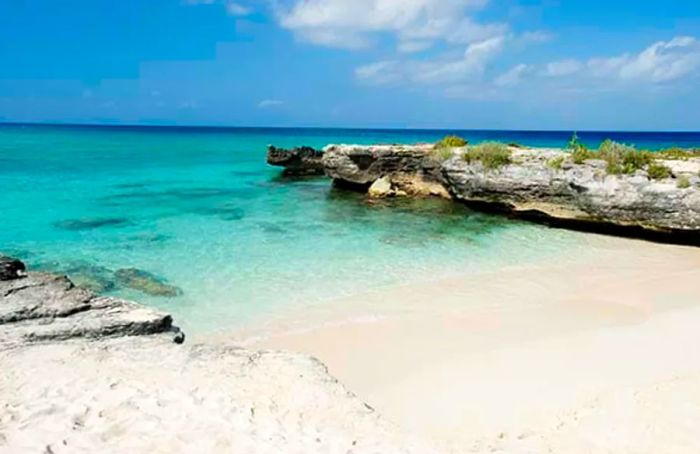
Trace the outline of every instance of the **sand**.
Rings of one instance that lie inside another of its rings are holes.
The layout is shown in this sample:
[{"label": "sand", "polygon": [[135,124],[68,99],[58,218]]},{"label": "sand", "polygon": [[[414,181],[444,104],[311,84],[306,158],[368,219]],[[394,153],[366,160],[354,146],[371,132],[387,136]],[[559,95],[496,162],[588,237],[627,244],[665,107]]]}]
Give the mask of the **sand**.
[{"label": "sand", "polygon": [[339,301],[319,314],[307,314],[311,325],[301,330],[297,321],[262,327],[235,335],[236,341],[252,348],[274,348],[308,353],[322,360],[342,383],[406,432],[448,443],[455,452],[531,452],[698,453],[700,444],[700,355],[695,355],[700,337],[700,249],[591,236],[590,252],[577,257],[564,257],[557,263],[542,263],[383,290]]}]

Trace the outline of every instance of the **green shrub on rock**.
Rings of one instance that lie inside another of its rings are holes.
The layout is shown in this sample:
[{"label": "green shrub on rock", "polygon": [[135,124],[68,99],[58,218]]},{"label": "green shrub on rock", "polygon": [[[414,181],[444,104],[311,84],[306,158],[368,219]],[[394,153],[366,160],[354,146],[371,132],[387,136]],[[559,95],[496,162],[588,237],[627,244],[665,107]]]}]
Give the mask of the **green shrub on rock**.
[{"label": "green shrub on rock", "polygon": [[613,141],[608,139],[601,144],[597,153],[600,158],[606,161],[608,173],[617,175],[622,174],[631,174],[642,169],[653,161],[653,156],[650,152],[644,151],[638,151],[635,147]]},{"label": "green shrub on rock", "polygon": [[685,175],[682,175],[678,177],[677,186],[678,188],[683,189],[689,188],[691,185],[689,178]]},{"label": "green shrub on rock", "polygon": [[470,163],[480,161],[485,168],[490,169],[496,169],[512,163],[511,149],[506,145],[499,142],[485,142],[468,148],[463,155],[464,162]]},{"label": "green shrub on rock", "polygon": [[656,180],[660,180],[668,178],[671,176],[671,170],[666,166],[657,162],[653,162],[648,166],[647,171],[649,178]]},{"label": "green shrub on rock", "polygon": [[448,135],[436,143],[434,147],[435,149],[454,148],[464,147],[469,143],[464,139],[458,136],[452,135]]},{"label": "green shrub on rock", "polygon": [[585,160],[594,158],[593,154],[579,139],[577,133],[574,133],[568,143],[567,148],[572,153],[572,159],[575,164],[582,164]]},{"label": "green shrub on rock", "polygon": [[552,169],[556,170],[560,170],[562,168],[563,164],[565,161],[565,157],[563,156],[558,156],[551,159],[547,162],[547,166]]}]

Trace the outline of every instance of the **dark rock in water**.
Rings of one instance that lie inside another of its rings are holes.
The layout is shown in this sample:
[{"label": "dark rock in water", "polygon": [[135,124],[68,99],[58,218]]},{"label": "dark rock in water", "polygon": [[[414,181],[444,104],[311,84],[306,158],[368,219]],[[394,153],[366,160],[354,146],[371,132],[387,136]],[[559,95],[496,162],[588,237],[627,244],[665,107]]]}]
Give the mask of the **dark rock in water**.
[{"label": "dark rock in water", "polygon": [[323,151],[305,146],[289,149],[277,148],[271,145],[269,145],[267,155],[267,163],[274,166],[285,167],[284,174],[291,176],[298,176],[321,175],[325,173],[322,161]]},{"label": "dark rock in water", "polygon": [[118,283],[125,287],[140,291],[149,295],[156,296],[174,297],[182,295],[182,290],[167,283],[150,273],[145,271],[134,268],[127,268],[125,269],[120,269],[115,272],[115,277]]},{"label": "dark rock in water", "polygon": [[86,288],[94,292],[99,294],[111,291],[115,289],[116,285],[113,272],[107,268],[95,265],[85,264],[76,264],[66,269],[60,271],[67,275],[76,286]]},{"label": "dark rock in water", "polygon": [[66,275],[76,286],[88,289],[98,294],[108,292],[116,289],[117,285],[115,280],[113,271],[107,268],[84,261],[74,261],[66,262],[50,261],[36,264],[35,269],[41,271]]},{"label": "dark rock in water", "polygon": [[10,280],[17,279],[24,276],[26,268],[23,262],[18,259],[6,256],[0,254],[0,280],[5,281]]},{"label": "dark rock in water", "polygon": [[277,224],[270,222],[259,222],[258,225],[265,233],[278,234],[287,234],[289,231],[282,227]]},{"label": "dark rock in water", "polygon": [[236,207],[224,205],[224,206],[201,208],[194,210],[197,214],[216,216],[223,220],[228,221],[237,221],[242,219],[245,217],[245,213],[243,209]]},{"label": "dark rock in water", "polygon": [[103,227],[120,227],[129,224],[129,220],[122,218],[85,218],[83,219],[67,220],[55,222],[53,225],[58,228],[65,230],[75,231],[96,229]]}]

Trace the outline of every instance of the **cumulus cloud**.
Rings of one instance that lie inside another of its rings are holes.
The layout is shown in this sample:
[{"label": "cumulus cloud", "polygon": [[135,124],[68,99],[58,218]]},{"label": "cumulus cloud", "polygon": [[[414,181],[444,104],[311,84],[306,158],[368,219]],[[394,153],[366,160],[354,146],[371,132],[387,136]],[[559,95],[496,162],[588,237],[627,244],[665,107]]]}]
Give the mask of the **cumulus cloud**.
[{"label": "cumulus cloud", "polygon": [[587,60],[569,59],[555,61],[542,65],[536,70],[525,71],[520,65],[496,79],[495,83],[503,85],[513,85],[542,76],[548,79],[557,79],[568,80],[580,87],[591,87],[605,82],[608,89],[617,85],[622,87],[630,83],[652,85],[669,84],[690,76],[700,74],[700,41],[693,37],[684,36],[665,41],[657,41],[638,53],[627,53],[620,55],[595,57]]},{"label": "cumulus cloud", "polygon": [[397,38],[399,51],[412,52],[426,49],[435,42],[440,40],[450,43],[466,44],[487,39],[505,33],[508,27],[504,24],[478,24],[469,17],[469,13],[484,6],[487,0],[295,0],[291,7],[277,6],[276,13],[281,26],[294,32],[299,39],[319,45],[352,49],[369,46],[376,34],[387,33]]},{"label": "cumulus cloud", "polygon": [[494,37],[468,45],[462,55],[445,55],[436,58],[419,60],[406,60],[402,61],[394,60],[377,62],[362,66],[355,70],[355,75],[359,80],[376,85],[404,82],[419,84],[433,84],[461,82],[471,76],[481,74],[485,70],[487,63],[497,56],[502,50],[505,39],[504,37]]},{"label": "cumulus cloud", "polygon": [[653,44],[638,54],[632,55],[627,54],[615,57],[591,59],[587,65],[591,72],[598,76],[611,76],[626,80],[643,80],[658,83],[673,81],[688,75],[700,68],[700,43],[696,38],[688,36],[674,37],[669,41],[660,41]]}]

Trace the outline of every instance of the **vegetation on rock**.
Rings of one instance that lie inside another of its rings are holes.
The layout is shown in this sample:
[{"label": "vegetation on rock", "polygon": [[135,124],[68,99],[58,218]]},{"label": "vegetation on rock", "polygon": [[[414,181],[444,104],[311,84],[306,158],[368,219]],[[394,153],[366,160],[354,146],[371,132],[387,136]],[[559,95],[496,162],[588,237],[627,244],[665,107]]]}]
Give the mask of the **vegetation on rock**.
[{"label": "vegetation on rock", "polygon": [[661,159],[678,160],[687,160],[696,157],[700,157],[700,149],[685,149],[677,147],[671,147],[673,148],[663,149],[658,151],[653,154]]},{"label": "vegetation on rock", "polygon": [[452,135],[448,135],[443,138],[434,145],[435,149],[456,148],[463,147],[467,145],[468,141],[458,136]]},{"label": "vegetation on rock", "polygon": [[563,156],[558,156],[549,160],[548,159],[547,166],[550,168],[555,170],[559,170],[562,168],[563,164],[565,161],[565,157]]},{"label": "vegetation on rock", "polygon": [[572,158],[574,163],[578,164],[582,164],[585,160],[594,158],[593,154],[579,139],[577,133],[574,133],[568,143],[567,148],[572,154]]},{"label": "vegetation on rock", "polygon": [[691,185],[689,178],[685,175],[682,175],[678,177],[677,183],[677,187],[681,189],[685,189],[690,187]]},{"label": "vegetation on rock", "polygon": [[614,175],[627,174],[631,174],[642,169],[652,163],[653,157],[651,153],[646,151],[638,151],[632,146],[616,142],[609,139],[601,144],[597,153],[599,158],[605,160],[607,165],[607,172]]},{"label": "vegetation on rock", "polygon": [[480,161],[486,169],[496,169],[509,164],[512,163],[511,149],[506,145],[499,142],[484,142],[475,146],[471,146],[464,152],[463,157],[464,161],[469,163]]},{"label": "vegetation on rock", "polygon": [[666,166],[660,163],[656,162],[652,162],[647,169],[648,176],[652,179],[656,180],[660,180],[665,179],[671,177],[671,170]]}]

